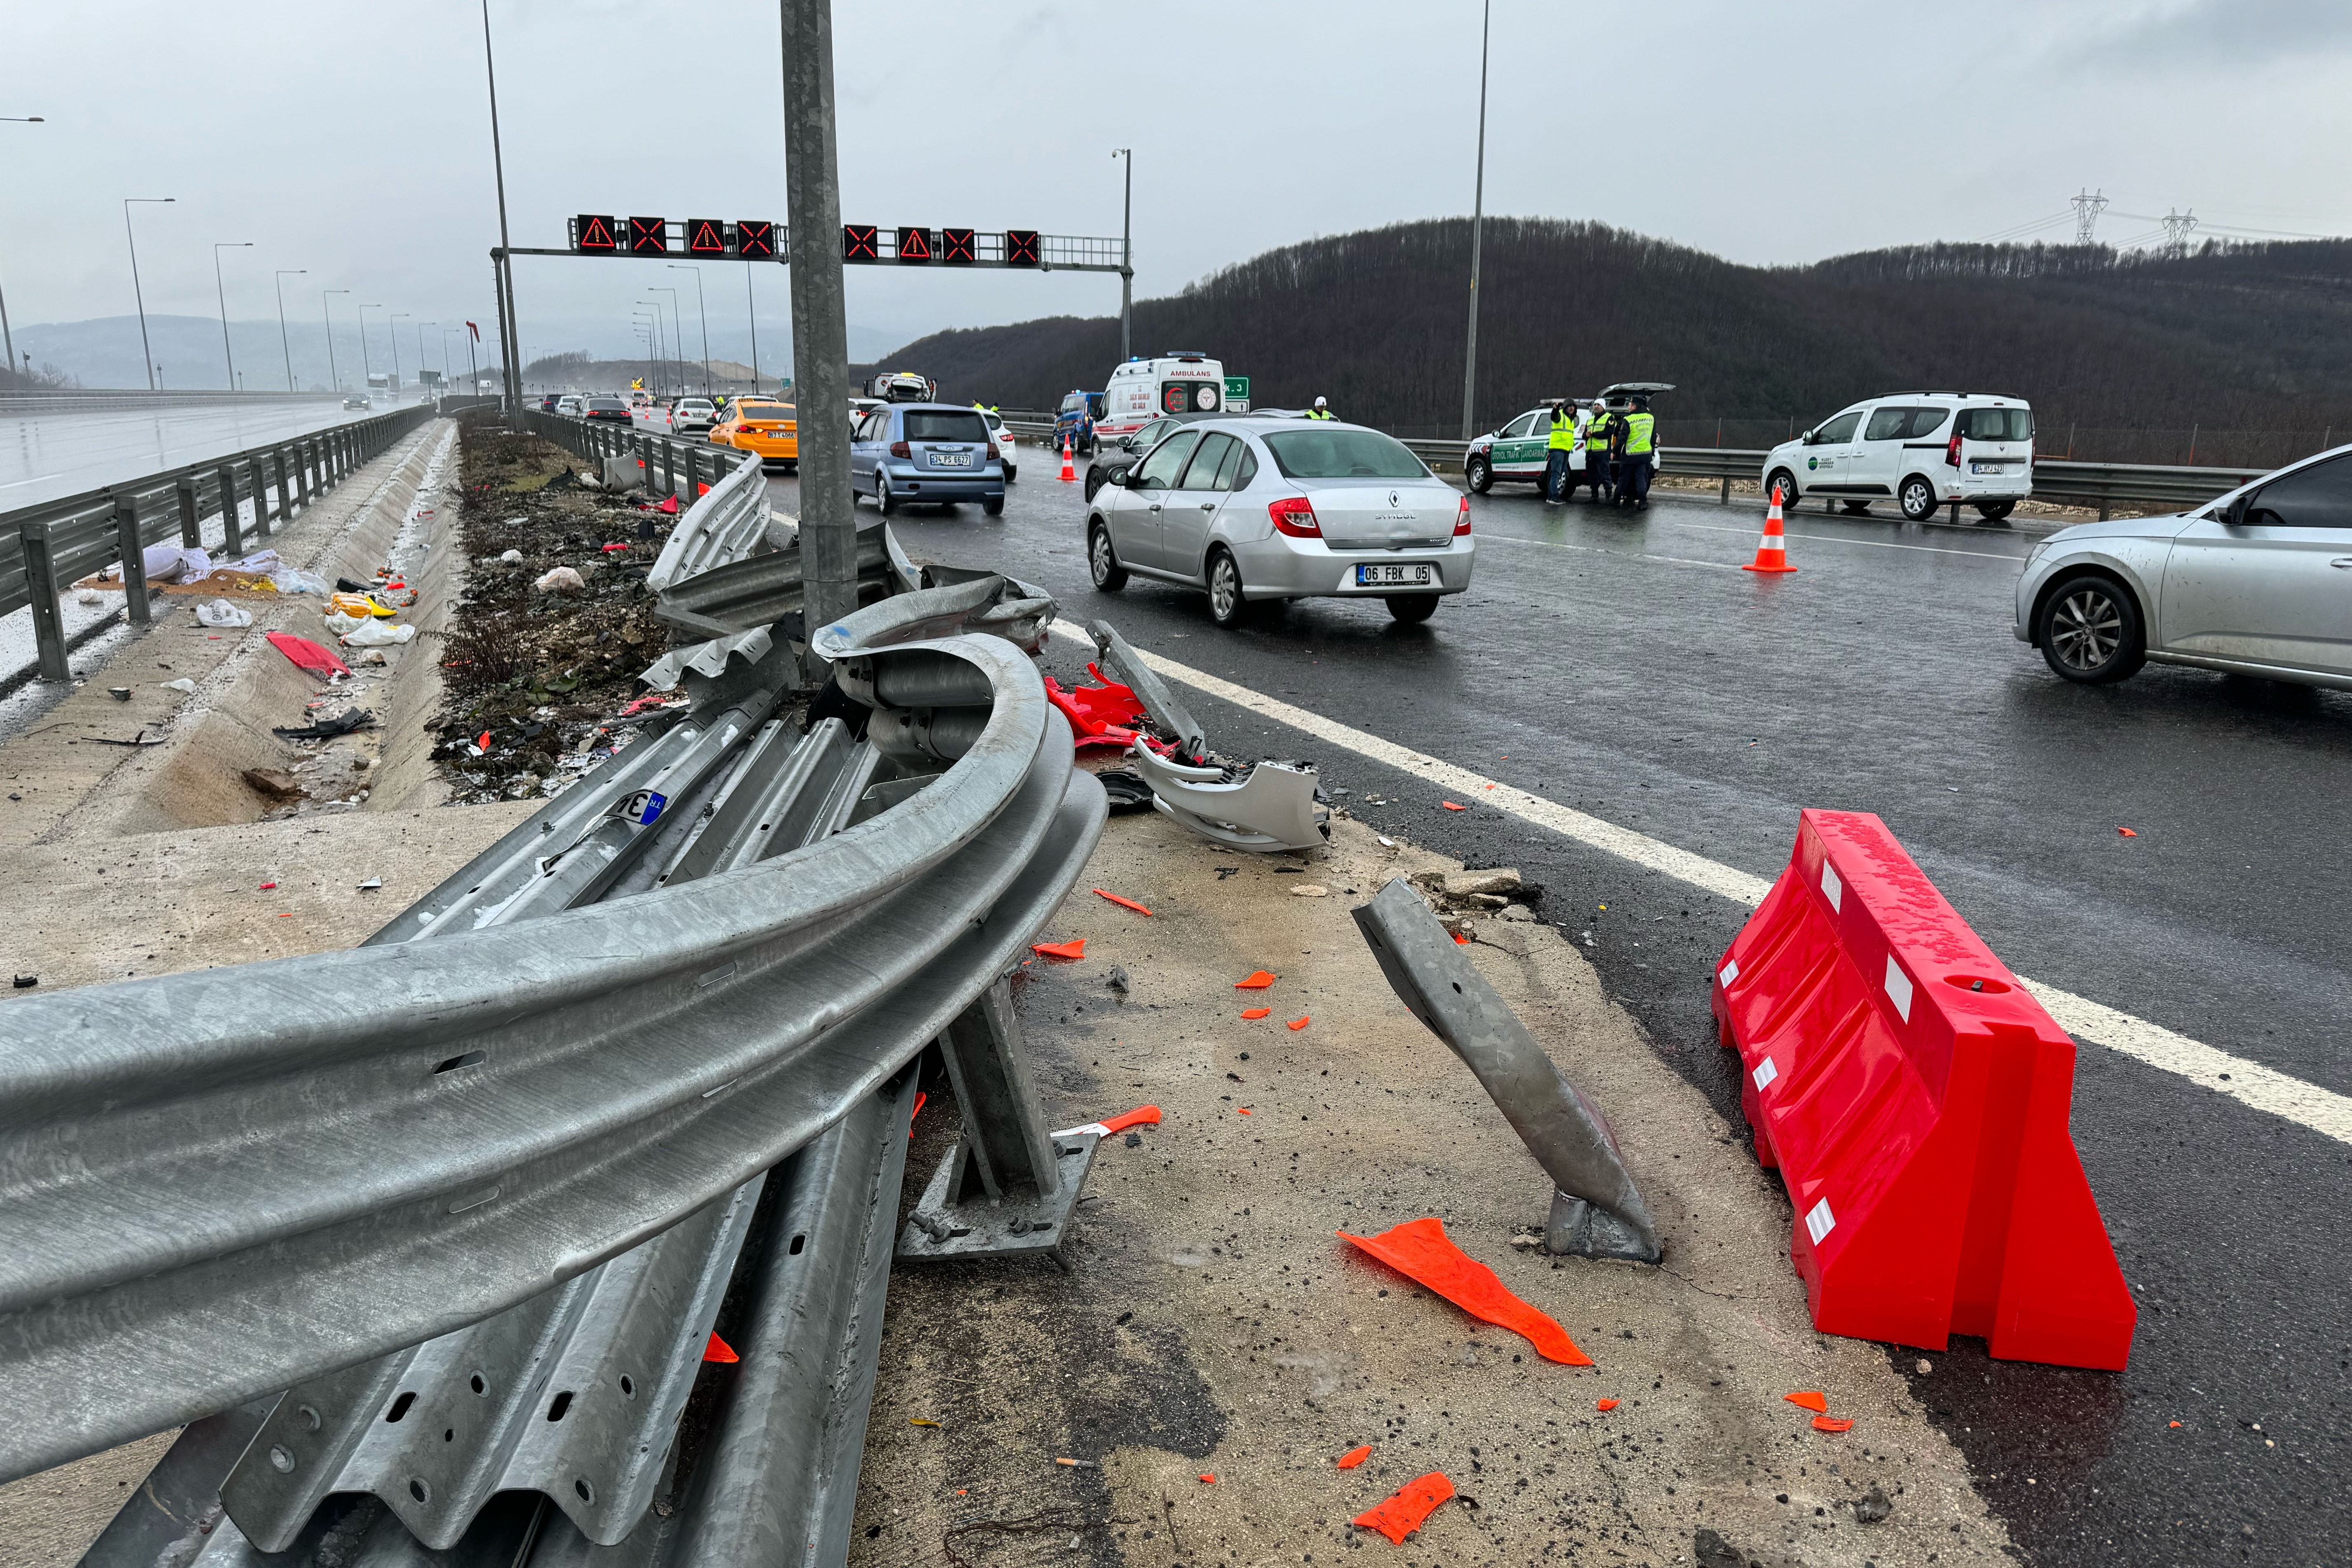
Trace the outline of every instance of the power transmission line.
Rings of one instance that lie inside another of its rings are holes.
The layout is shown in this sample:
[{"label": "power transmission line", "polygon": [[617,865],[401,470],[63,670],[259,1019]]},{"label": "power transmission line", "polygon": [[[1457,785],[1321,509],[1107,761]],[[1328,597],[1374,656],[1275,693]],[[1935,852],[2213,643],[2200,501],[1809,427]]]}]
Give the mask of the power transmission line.
[{"label": "power transmission line", "polygon": [[2186,255],[2189,234],[2198,226],[2198,220],[2192,213],[2177,213],[2168,207],[2168,213],[2160,221],[2164,237],[2163,248],[2172,256]]},{"label": "power transmission line", "polygon": [[2076,216],[2076,244],[2086,245],[2094,242],[2095,222],[2101,211],[2110,204],[2102,193],[2093,193],[2086,188],[2069,202]]}]

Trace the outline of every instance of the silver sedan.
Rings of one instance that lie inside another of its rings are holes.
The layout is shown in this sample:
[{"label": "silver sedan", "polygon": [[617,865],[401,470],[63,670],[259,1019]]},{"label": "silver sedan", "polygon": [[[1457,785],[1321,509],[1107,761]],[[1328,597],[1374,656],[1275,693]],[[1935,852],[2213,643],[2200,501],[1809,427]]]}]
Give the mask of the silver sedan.
[{"label": "silver sedan", "polygon": [[2248,484],[2190,513],[2084,524],[2058,531],[2035,546],[2017,587],[2014,636],[2040,648],[2053,671],[2069,680],[2096,685],[2126,679],[2149,660],[2352,690],[2352,446],[2301,461]]},{"label": "silver sedan", "polygon": [[1238,625],[1256,603],[1320,596],[1380,598],[1399,622],[1424,622],[1444,597],[1470,586],[1475,553],[1467,500],[1392,437],[1376,430],[1336,421],[1241,417],[1204,421],[1176,429],[1097,492],[1088,510],[1087,542],[1093,582],[1105,592],[1120,590],[1133,574],[1203,589],[1219,626]]}]

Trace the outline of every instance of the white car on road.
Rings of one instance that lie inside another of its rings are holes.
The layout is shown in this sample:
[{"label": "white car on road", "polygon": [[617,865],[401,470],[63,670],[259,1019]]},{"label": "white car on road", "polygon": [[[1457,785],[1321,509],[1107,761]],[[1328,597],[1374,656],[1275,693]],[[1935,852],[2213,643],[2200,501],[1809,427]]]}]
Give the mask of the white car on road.
[{"label": "white car on road", "polygon": [[677,398],[670,406],[670,426],[672,434],[683,434],[690,432],[708,432],[717,424],[719,416],[716,405],[710,399],[698,396]]},{"label": "white car on road", "polygon": [[1906,520],[1922,522],[1947,502],[1969,503],[1988,521],[2002,520],[2033,489],[2033,420],[2031,407],[2022,399],[1964,393],[1904,393],[1857,403],[1767,454],[1759,474],[1767,495],[1780,489],[1785,506],[1813,497],[1841,500],[1850,511],[1865,511],[1874,500],[1894,498]]},{"label": "white car on road", "polygon": [[999,449],[1004,479],[1009,482],[1017,479],[1017,458],[1015,438],[999,414],[993,410],[982,409],[982,415],[989,428],[991,437]]}]

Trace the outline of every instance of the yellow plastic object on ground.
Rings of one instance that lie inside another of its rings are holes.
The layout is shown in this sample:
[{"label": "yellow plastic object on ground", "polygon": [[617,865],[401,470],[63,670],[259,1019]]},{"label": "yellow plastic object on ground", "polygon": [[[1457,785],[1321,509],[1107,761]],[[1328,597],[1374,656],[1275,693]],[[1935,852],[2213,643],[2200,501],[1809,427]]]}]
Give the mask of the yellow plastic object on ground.
[{"label": "yellow plastic object on ground", "polygon": [[339,593],[329,595],[329,613],[338,613],[358,618],[373,617],[387,618],[396,616],[396,611],[375,595]]}]

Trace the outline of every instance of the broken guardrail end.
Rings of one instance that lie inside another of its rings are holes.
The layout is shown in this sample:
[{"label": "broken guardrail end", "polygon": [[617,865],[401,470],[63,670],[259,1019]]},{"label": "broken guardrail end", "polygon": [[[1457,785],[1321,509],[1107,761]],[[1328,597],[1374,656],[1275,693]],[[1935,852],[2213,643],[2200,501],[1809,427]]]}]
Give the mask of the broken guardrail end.
[{"label": "broken guardrail end", "polygon": [[1278,762],[1192,766],[1156,754],[1150,748],[1138,743],[1129,753],[1136,770],[1152,792],[1156,808],[1207,839],[1228,848],[1263,853],[1320,847],[1328,841],[1329,809],[1318,797],[1317,771],[1304,763]]}]

